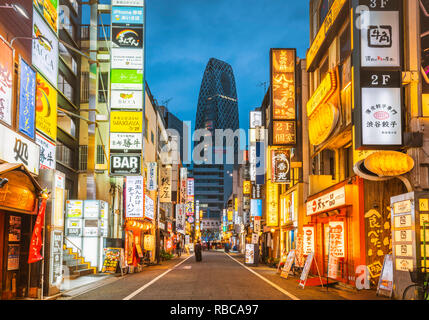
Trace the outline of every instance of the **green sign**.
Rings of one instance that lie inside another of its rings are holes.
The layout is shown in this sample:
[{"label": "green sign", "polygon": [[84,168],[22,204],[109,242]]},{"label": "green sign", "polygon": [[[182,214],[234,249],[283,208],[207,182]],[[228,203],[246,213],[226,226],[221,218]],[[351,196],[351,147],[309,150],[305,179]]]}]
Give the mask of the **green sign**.
[{"label": "green sign", "polygon": [[112,69],[111,72],[111,86],[112,90],[143,90],[143,71],[141,70]]}]

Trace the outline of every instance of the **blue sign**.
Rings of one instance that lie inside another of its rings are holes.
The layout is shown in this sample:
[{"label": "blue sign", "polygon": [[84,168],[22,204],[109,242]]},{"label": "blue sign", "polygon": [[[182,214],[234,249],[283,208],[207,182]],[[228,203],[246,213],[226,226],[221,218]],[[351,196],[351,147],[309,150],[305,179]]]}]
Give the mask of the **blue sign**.
[{"label": "blue sign", "polygon": [[35,114],[36,92],[36,72],[20,57],[20,80],[19,103],[19,131],[25,134],[32,139],[36,138],[35,137]]},{"label": "blue sign", "polygon": [[251,199],[251,205],[250,203],[251,209],[250,211],[251,215],[251,216],[256,217],[254,216],[262,217],[262,199]]},{"label": "blue sign", "polygon": [[112,10],[112,24],[129,25],[127,24],[134,25],[143,25],[144,21],[144,8],[142,7],[113,7]]}]

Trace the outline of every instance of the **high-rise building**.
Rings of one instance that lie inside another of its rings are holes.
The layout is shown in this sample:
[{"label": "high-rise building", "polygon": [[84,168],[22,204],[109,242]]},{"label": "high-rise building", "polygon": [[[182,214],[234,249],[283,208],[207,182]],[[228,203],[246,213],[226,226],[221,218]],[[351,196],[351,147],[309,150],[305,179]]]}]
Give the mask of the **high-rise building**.
[{"label": "high-rise building", "polygon": [[[212,145],[211,159],[204,158],[202,163],[194,163],[193,174],[195,181],[195,199],[200,201],[200,207],[204,214],[204,218],[215,218],[220,219],[223,210],[232,191],[232,176],[234,165],[233,163],[226,163],[226,158],[227,148],[223,141],[221,146],[215,146],[214,134],[216,129],[230,129],[234,131],[239,128],[238,107],[236,85],[232,68],[229,64],[214,58],[210,58],[205,70],[200,90],[197,110],[195,130],[205,129],[211,132],[213,138]],[[234,161],[236,163],[238,144],[234,144]],[[223,163],[215,162],[215,158],[219,158],[220,154]]]}]

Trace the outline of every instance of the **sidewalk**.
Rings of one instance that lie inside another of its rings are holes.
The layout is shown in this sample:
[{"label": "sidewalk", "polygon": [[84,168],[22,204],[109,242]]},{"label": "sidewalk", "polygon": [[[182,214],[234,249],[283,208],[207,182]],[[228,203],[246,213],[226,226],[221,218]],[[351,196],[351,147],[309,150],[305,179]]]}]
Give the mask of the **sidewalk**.
[{"label": "sidewalk", "polygon": [[[50,297],[44,297],[44,300],[65,299],[69,299],[72,297],[108,284],[124,278],[137,273],[125,273],[122,277],[120,273],[110,274],[99,273],[91,275],[83,276],[73,279],[64,279],[62,284],[60,288],[61,292],[60,293]],[[159,267],[165,268],[175,263],[178,259],[177,254],[173,259],[159,262],[161,263],[148,266],[144,266],[142,272],[149,268],[151,269]],[[182,253],[182,257],[188,257],[189,255],[185,253]]]},{"label": "sidewalk", "polygon": [[[375,290],[358,290],[351,287],[339,285],[331,286],[327,289],[325,285],[323,288],[320,286],[307,286],[303,289],[297,285],[299,285],[299,275],[294,276],[290,275],[287,279],[281,278],[276,268],[271,268],[264,264],[259,264],[257,267],[247,266],[251,269],[283,289],[294,295],[301,300],[391,300],[387,297],[381,296],[377,296]],[[244,264],[244,254],[238,253],[230,253],[230,256],[234,258],[238,261]]]}]

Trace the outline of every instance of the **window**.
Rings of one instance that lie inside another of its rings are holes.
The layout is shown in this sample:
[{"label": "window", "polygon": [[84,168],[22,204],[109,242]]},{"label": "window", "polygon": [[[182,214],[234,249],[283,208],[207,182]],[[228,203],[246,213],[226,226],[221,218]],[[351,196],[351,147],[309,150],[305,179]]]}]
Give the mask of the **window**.
[{"label": "window", "polygon": [[327,57],[322,64],[320,68],[320,83],[324,78],[327,73],[328,73],[329,69],[329,58]]},{"label": "window", "polygon": [[348,24],[344,29],[341,35],[340,36],[340,63],[344,62],[344,60],[348,58],[348,57],[351,53],[351,37],[350,32],[351,34],[350,28],[350,24]]},{"label": "window", "polygon": [[146,139],[147,141],[148,137],[148,129],[149,131],[148,124],[148,119],[149,118],[145,117],[144,122],[144,136]]},{"label": "window", "polygon": [[353,150],[352,146],[348,147],[349,148],[344,149],[345,153],[345,177],[346,179],[351,177],[354,175],[353,166]]},{"label": "window", "polygon": [[151,133],[151,141],[154,145],[154,134],[152,130]]},{"label": "window", "polygon": [[66,6],[59,6],[59,15],[60,27],[61,27],[68,33],[73,40],[76,40],[75,35],[76,37],[75,29],[76,31],[76,28],[70,18],[70,14],[67,9],[65,12],[64,7]]},{"label": "window", "polygon": [[89,73],[88,71],[84,71],[82,72],[81,73],[81,103],[85,103],[89,102]]},{"label": "window", "polygon": [[73,103],[75,103],[74,98],[74,91],[73,87],[70,84],[65,78],[64,74],[60,71],[58,79],[58,89],[63,93],[65,97]]},{"label": "window", "polygon": [[81,145],[83,146],[79,146],[79,170],[82,171],[86,171],[87,169],[87,164],[88,150],[88,146],[86,145]]},{"label": "window", "polygon": [[104,150],[102,145],[97,145],[97,162],[95,163],[99,164],[103,164],[105,163],[105,159]]},{"label": "window", "polygon": [[328,13],[329,9],[329,0],[322,0],[321,3],[319,11],[319,26],[323,26],[322,25]]},{"label": "window", "polygon": [[56,157],[57,161],[58,161],[72,168],[73,168],[74,161],[73,160],[74,154],[73,150],[72,150],[63,144],[61,142],[57,141],[56,152]]},{"label": "window", "polygon": [[101,72],[99,73],[98,96],[98,102],[102,103],[106,103],[109,92],[108,93],[109,81],[109,73],[107,72]]}]

